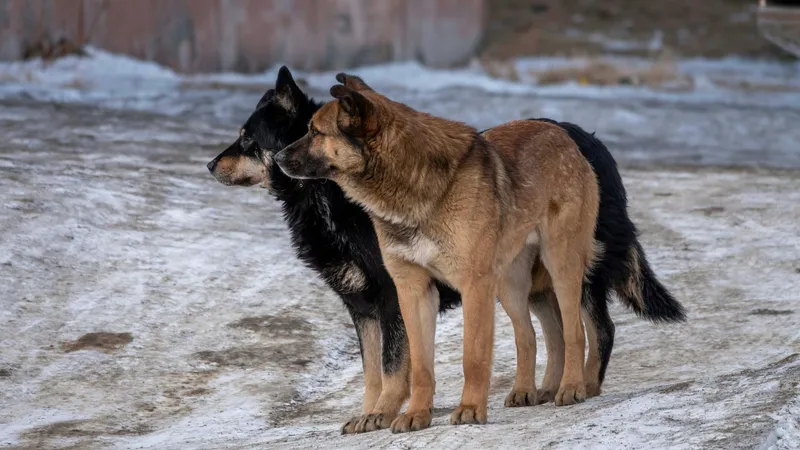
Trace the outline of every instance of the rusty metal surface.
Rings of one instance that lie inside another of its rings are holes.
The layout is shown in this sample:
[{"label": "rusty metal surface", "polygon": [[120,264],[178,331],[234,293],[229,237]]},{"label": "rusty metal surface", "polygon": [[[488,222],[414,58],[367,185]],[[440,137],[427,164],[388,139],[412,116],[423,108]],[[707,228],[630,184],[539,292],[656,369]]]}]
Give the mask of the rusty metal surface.
[{"label": "rusty metal surface", "polygon": [[757,14],[757,21],[759,29],[762,35],[779,47],[788,52],[800,58],[800,7],[777,7],[760,5]]},{"label": "rusty metal surface", "polygon": [[485,21],[485,0],[118,0],[0,0],[0,59],[16,59],[21,57],[25,48],[38,40],[63,38],[157,62],[185,72],[212,71],[260,71],[279,61],[299,69],[335,69],[378,62],[417,59],[429,65],[446,66],[462,62],[472,55],[483,33]]}]

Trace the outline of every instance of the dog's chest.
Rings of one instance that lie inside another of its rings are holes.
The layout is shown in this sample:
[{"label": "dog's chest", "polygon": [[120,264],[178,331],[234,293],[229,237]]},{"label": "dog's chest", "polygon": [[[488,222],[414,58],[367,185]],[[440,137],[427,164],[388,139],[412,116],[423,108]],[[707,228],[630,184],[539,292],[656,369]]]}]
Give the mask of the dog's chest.
[{"label": "dog's chest", "polygon": [[441,261],[441,252],[438,244],[433,240],[421,234],[414,234],[416,235],[400,238],[391,239],[385,250],[394,256],[418,265],[427,269],[434,275],[438,276],[442,274],[438,266]]},{"label": "dog's chest", "polygon": [[394,255],[424,267],[427,267],[434,263],[439,253],[439,249],[434,241],[422,235],[416,235],[406,239],[395,239],[387,246],[387,250]]}]

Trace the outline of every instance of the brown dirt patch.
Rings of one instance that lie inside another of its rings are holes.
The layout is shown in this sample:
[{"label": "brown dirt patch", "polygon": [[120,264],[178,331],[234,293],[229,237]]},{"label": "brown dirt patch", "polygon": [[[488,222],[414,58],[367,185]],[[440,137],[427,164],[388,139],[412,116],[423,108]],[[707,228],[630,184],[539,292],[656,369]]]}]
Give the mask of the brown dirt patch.
[{"label": "brown dirt patch", "polygon": [[683,391],[689,388],[692,384],[694,383],[690,381],[678,383],[661,388],[658,392],[664,394],[678,392]]},{"label": "brown dirt patch", "polygon": [[306,335],[312,331],[312,327],[310,323],[303,319],[295,317],[283,315],[278,316],[268,315],[247,317],[235,322],[229,324],[228,326],[232,328],[243,329],[265,335],[271,337],[289,337]]},{"label": "brown dirt patch", "polygon": [[[90,420],[71,420],[56,422],[32,428],[21,433],[19,437],[23,441],[21,446],[15,447],[22,450],[50,448],[69,449],[76,449],[95,448],[102,445],[101,441],[103,436],[136,436],[148,434],[154,430],[145,424],[121,425]],[[64,445],[63,439],[71,438],[82,438],[79,443],[72,445]]]},{"label": "brown dirt patch", "polygon": [[312,361],[298,356],[309,353],[303,344],[297,343],[290,343],[284,345],[272,347],[258,346],[231,348],[215,351],[201,351],[194,354],[194,357],[219,366],[243,368],[262,367],[271,364],[283,366],[292,365],[303,369]]},{"label": "brown dirt patch", "polygon": [[791,310],[779,310],[764,308],[760,308],[754,310],[749,313],[751,315],[761,315],[774,316],[789,315],[795,312]]},{"label": "brown dirt patch", "polygon": [[75,341],[63,343],[61,346],[62,351],[67,352],[72,352],[85,349],[89,349],[96,350],[108,353],[118,350],[133,341],[132,333],[91,332],[82,336]]}]

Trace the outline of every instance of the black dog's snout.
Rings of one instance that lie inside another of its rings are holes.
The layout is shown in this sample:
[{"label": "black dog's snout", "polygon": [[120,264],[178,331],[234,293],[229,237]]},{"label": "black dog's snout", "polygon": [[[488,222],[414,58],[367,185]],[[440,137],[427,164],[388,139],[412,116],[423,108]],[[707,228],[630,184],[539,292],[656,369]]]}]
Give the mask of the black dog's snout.
[{"label": "black dog's snout", "polygon": [[211,161],[207,164],[208,171],[213,173],[214,170],[217,164],[217,159],[215,159]]}]

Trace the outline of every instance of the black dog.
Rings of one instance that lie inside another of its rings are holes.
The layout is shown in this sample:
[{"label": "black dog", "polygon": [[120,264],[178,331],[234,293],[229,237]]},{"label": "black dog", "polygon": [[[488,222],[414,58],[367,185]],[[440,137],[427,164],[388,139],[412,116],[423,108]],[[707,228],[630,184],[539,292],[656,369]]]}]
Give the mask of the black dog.
[{"label": "black dog", "polygon": [[[394,375],[407,360],[407,339],[394,284],[383,265],[377,240],[370,218],[361,207],[349,201],[335,183],[318,180],[297,180],[287,177],[271,159],[276,153],[306,134],[308,122],[313,114],[322,104],[311,99],[296,85],[287,67],[281,67],[275,89],[267,91],[243,126],[235,142],[208,164],[208,169],[219,182],[228,185],[251,186],[257,184],[267,187],[281,204],[299,258],[323,277],[326,282],[342,299],[354,322],[359,340],[367,385],[362,418],[351,419],[341,430],[346,433],[369,431],[387,426],[392,419],[369,417],[380,391],[381,375]],[[592,135],[573,124],[553,122],[547,119],[533,119],[556,123],[568,132],[592,166],[597,176],[601,194],[596,237],[605,246],[590,277],[585,283],[582,303],[585,319],[595,323],[599,348],[589,350],[598,352],[601,363],[594,380],[587,379],[587,395],[598,395],[613,346],[614,324],[608,312],[609,290],[613,290],[637,315],[654,322],[674,322],[686,320],[683,308],[656,279],[637,240],[636,228],[628,217],[626,195],[615,161],[604,145]],[[548,310],[546,299],[531,298],[531,307],[542,323],[560,324],[559,312]],[[460,294],[439,282],[440,312],[458,306],[461,301]],[[548,350],[559,347],[552,334],[545,331]],[[548,373],[560,379],[561,368],[551,366],[548,353]],[[540,401],[552,401],[552,393],[540,392]]]}]

